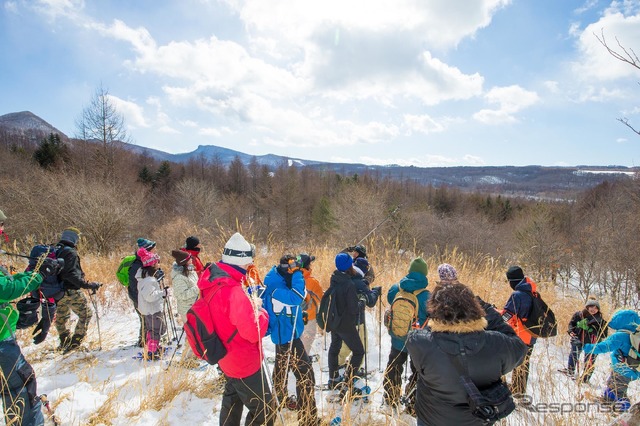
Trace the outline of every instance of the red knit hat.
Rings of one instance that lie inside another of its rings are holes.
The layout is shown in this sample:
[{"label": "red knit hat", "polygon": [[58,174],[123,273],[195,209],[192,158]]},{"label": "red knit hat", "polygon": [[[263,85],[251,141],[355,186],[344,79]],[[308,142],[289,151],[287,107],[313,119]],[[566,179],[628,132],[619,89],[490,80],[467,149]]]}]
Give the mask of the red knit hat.
[{"label": "red knit hat", "polygon": [[160,258],[158,254],[150,252],[146,249],[144,248],[140,248],[137,252],[138,257],[140,258],[142,263],[143,267],[147,267],[155,265],[158,263]]}]

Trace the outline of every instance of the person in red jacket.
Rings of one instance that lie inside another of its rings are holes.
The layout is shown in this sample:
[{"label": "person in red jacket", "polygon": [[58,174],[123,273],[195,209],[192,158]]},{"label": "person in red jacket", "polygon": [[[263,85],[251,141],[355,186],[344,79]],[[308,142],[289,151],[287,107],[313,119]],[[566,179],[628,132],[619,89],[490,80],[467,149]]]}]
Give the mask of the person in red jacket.
[{"label": "person in red jacket", "polygon": [[254,250],[241,234],[235,233],[225,245],[221,261],[213,264],[203,271],[198,283],[202,298],[209,301],[210,311],[217,334],[226,346],[227,354],[217,363],[225,376],[226,382],[220,412],[220,425],[238,426],[241,424],[243,405],[249,409],[244,425],[273,425],[275,414],[273,399],[267,376],[262,367],[263,354],[261,344],[262,339],[266,334],[269,322],[268,312],[261,307],[261,299],[257,297],[250,297],[245,293],[243,283],[246,277],[246,270],[253,262]]},{"label": "person in red jacket", "polygon": [[181,250],[190,254],[192,263],[195,271],[200,278],[204,270],[204,266],[202,262],[199,257],[201,249],[200,241],[198,237],[194,236],[190,236],[186,238],[185,245]]}]

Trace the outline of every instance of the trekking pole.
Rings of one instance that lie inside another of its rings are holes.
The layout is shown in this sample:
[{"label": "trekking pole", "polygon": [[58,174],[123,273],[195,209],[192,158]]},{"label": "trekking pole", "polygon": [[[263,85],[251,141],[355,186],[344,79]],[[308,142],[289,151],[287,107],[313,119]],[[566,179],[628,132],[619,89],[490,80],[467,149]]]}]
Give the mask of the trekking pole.
[{"label": "trekking pole", "polygon": [[164,292],[165,292],[164,305],[163,314],[164,312],[165,322],[167,322],[167,316],[169,316],[169,324],[173,333],[173,340],[177,342],[177,328],[175,322],[175,318],[174,318],[170,301],[168,298],[168,287],[164,285],[164,275],[159,281]]},{"label": "trekking pole", "polygon": [[382,295],[379,295],[379,312],[378,310],[379,327],[378,340],[379,344],[378,365],[378,369],[381,373],[381,369],[382,351],[381,349],[382,345],[382,341],[381,343],[382,335]]},{"label": "trekking pole", "polygon": [[365,353],[364,357],[365,371],[365,385],[368,389],[368,361],[367,363],[368,355],[368,336],[366,324],[366,314],[364,314],[362,319],[362,323],[364,331],[364,345]]},{"label": "trekking pole", "polygon": [[95,300],[94,296],[97,292],[94,288],[90,293],[90,299],[94,308],[94,309],[96,316],[96,320],[98,331],[99,342],[99,346],[98,350],[101,351],[102,349],[102,345],[101,332],[99,316],[97,305],[97,303]]},{"label": "trekking pole", "polygon": [[177,350],[180,346],[180,342],[185,332],[185,329],[183,325],[182,331],[178,339],[178,341],[176,345],[176,347],[170,359],[166,368],[165,367],[165,371],[168,370],[177,352]]},{"label": "trekking pole", "polygon": [[398,204],[392,212],[379,223],[356,244],[357,245],[361,244],[364,241],[383,224],[394,215],[395,215],[402,204]]},{"label": "trekking pole", "polygon": [[24,258],[32,260],[38,260],[39,258],[17,253],[13,253],[0,249],[0,254],[3,254],[8,256],[12,256]]},{"label": "trekking pole", "polygon": [[[266,379],[269,389],[273,389],[273,385],[270,378],[271,374],[265,361],[264,357],[263,356],[261,364],[263,369],[264,369]],[[277,396],[277,392],[273,391],[272,395],[275,401],[276,407],[280,407],[280,403]],[[283,426],[286,426],[285,420],[281,410],[277,409],[278,413]],[[265,411],[265,416],[266,414],[266,409]]]}]

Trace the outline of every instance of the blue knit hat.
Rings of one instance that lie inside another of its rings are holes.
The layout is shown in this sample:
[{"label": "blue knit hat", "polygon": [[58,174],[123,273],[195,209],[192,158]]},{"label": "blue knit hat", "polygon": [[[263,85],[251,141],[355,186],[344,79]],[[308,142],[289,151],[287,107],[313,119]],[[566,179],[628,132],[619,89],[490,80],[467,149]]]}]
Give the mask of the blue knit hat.
[{"label": "blue knit hat", "polygon": [[353,259],[352,258],[349,254],[345,253],[340,253],[336,256],[335,260],[335,264],[338,271],[344,272],[352,268],[353,263]]},{"label": "blue knit hat", "polygon": [[138,238],[137,243],[137,244],[139,248],[144,248],[147,250],[153,249],[156,245],[156,242],[148,239],[143,238]]}]

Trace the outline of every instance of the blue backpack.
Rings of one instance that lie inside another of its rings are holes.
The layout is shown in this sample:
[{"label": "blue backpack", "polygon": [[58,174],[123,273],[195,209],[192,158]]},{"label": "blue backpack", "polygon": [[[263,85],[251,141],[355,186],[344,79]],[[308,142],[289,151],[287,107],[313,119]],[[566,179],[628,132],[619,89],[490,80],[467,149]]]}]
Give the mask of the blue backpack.
[{"label": "blue backpack", "polygon": [[[53,298],[55,302],[59,301],[64,295],[64,286],[58,275],[51,275],[44,279],[39,289],[39,290],[45,298]],[[29,260],[29,264],[26,270],[29,271],[35,269],[38,262],[37,259],[44,255],[49,258],[56,259],[58,254],[55,246],[43,244],[38,244],[32,248],[29,257],[33,258]]]}]

